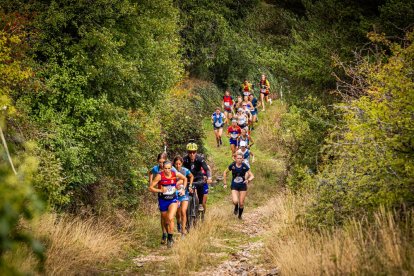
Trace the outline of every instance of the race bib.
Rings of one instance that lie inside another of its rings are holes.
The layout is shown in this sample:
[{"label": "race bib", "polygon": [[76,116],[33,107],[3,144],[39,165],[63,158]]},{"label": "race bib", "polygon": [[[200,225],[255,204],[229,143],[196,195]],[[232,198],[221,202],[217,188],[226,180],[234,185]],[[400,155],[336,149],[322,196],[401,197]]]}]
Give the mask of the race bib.
[{"label": "race bib", "polygon": [[224,102],[224,105],[227,107],[231,106],[230,105],[230,103],[228,102]]},{"label": "race bib", "polygon": [[261,89],[261,92],[264,93],[266,92],[266,89]]},{"label": "race bib", "polygon": [[231,138],[236,139],[238,136],[238,134],[236,134],[232,133],[231,136]]},{"label": "race bib", "polygon": [[164,195],[173,195],[176,191],[176,190],[175,186],[163,186],[168,189],[167,190],[167,191],[162,194]]},{"label": "race bib", "polygon": [[217,127],[221,127],[221,123],[218,121],[216,122],[215,123],[216,128]]},{"label": "race bib", "polygon": [[234,181],[236,183],[242,183],[244,181],[242,177],[239,176],[235,178]]},{"label": "race bib", "polygon": [[244,96],[249,96],[250,94],[250,92],[248,90],[247,92],[243,92]]}]

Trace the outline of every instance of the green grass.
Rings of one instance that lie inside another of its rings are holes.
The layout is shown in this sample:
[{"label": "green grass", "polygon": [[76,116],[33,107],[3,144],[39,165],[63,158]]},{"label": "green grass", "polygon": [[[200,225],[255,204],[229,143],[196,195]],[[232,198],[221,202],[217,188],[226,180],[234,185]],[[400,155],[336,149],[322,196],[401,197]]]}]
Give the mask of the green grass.
[{"label": "green grass", "polygon": [[[245,205],[251,207],[256,207],[261,205],[274,194],[279,193],[282,185],[282,175],[285,168],[283,162],[281,162],[280,153],[270,151],[268,145],[264,143],[262,144],[256,142],[252,148],[255,158],[255,163],[252,163],[251,170],[255,177],[251,187],[248,192],[248,197]],[[231,151],[228,138],[226,136],[226,126],[223,130],[223,146],[217,147],[213,129],[209,119],[205,119],[203,124],[206,135],[204,142],[204,146],[210,163],[213,163],[213,176],[221,175],[224,171],[233,161],[231,157]],[[266,120],[273,112],[273,116],[278,110],[284,109],[282,102],[276,101],[264,112],[259,112],[259,123],[255,125],[255,129],[252,133],[253,140],[266,140],[264,139],[257,139],[257,134],[263,135],[262,128],[267,128],[273,123]],[[230,195],[230,189],[222,189],[222,182],[220,185],[213,188],[208,200],[209,204],[215,204],[222,201]],[[228,173],[227,183],[230,183],[230,177]]]}]

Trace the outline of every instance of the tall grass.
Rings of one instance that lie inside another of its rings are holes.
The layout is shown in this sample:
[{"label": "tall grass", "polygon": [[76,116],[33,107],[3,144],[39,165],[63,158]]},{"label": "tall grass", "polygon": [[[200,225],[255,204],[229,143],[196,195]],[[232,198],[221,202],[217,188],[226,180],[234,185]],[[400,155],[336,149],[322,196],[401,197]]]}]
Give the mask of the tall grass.
[{"label": "tall grass", "polygon": [[414,230],[413,226],[414,218],[412,213],[406,214],[399,220],[394,213],[381,209],[375,215],[374,220],[350,220],[343,228],[327,230],[320,232],[312,231],[298,225],[296,219],[301,212],[301,207],[306,199],[295,199],[291,196],[286,197],[282,196],[273,202],[273,215],[270,219],[270,229],[265,240],[265,248],[263,252],[263,258],[273,266],[278,266],[284,275],[333,275],[344,274],[395,275],[412,275],[414,271],[414,247],[413,240]]},{"label": "tall grass", "polygon": [[[45,272],[49,275],[69,275],[84,274],[99,271],[98,267],[102,268],[105,263],[116,257],[121,256],[126,248],[131,242],[130,235],[111,224],[107,221],[91,218],[87,219],[83,219],[66,215],[46,214],[33,223],[30,227],[33,235],[44,242],[46,246],[46,253]],[[29,273],[33,273],[36,263],[34,258],[25,247],[20,247],[15,250],[6,256],[7,260],[13,263],[22,271]]]}]

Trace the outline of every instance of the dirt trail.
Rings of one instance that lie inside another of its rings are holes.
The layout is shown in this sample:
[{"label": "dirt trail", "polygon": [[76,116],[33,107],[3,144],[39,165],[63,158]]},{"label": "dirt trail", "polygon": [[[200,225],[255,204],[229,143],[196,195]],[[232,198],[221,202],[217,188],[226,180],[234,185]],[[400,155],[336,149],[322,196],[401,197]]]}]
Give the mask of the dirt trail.
[{"label": "dirt trail", "polygon": [[242,245],[238,248],[237,252],[231,255],[230,259],[227,260],[215,267],[205,268],[203,272],[197,272],[196,275],[212,275],[223,276],[241,275],[245,276],[256,275],[279,275],[280,273],[278,268],[267,268],[258,262],[259,251],[264,245],[262,241],[260,240],[266,230],[265,225],[263,222],[263,215],[266,207],[259,207],[245,214],[241,225],[237,224],[233,225],[234,231],[244,233],[252,240],[257,240]]}]

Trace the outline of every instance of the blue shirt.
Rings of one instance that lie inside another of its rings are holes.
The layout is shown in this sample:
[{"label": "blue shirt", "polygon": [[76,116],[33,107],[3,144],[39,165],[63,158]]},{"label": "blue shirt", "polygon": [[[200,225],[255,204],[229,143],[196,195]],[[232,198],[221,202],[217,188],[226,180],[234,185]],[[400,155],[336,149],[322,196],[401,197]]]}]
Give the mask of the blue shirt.
[{"label": "blue shirt", "polygon": [[256,97],[254,97],[251,102],[254,108],[254,111],[257,111],[257,105],[258,101]]},{"label": "blue shirt", "polygon": [[214,112],[212,115],[213,122],[216,127],[218,127],[222,126],[223,122],[223,120],[225,117],[223,113],[218,114],[218,115]]}]

